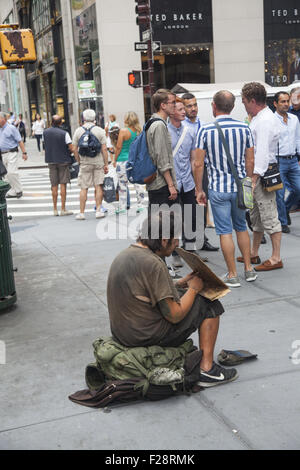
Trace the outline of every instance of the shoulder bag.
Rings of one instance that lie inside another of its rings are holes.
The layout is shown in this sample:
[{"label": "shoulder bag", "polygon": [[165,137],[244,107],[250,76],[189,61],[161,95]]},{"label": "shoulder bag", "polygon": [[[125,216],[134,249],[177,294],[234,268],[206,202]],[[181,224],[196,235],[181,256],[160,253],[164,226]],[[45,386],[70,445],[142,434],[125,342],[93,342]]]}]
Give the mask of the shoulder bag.
[{"label": "shoulder bag", "polygon": [[175,157],[180,147],[183,142],[188,130],[187,126],[184,126],[183,131],[178,141],[176,146],[173,151],[173,158]]},{"label": "shoulder bag", "polygon": [[[270,163],[267,170],[263,176],[262,175],[261,179],[264,189],[268,192],[270,192],[278,190],[283,188],[283,184],[281,178],[279,167],[279,163],[277,162],[273,162],[275,163]],[[278,143],[278,156],[279,154],[279,141]]]}]

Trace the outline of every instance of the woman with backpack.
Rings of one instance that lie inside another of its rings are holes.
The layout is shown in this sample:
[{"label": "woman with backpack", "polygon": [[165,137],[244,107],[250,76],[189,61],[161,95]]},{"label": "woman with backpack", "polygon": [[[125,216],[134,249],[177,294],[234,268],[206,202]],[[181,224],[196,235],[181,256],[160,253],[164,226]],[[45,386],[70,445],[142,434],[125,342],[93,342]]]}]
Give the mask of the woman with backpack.
[{"label": "woman with backpack", "polygon": [[[126,171],[126,164],[129,154],[130,146],[136,137],[140,134],[142,130],[137,114],[132,111],[130,111],[125,114],[124,121],[125,127],[120,130],[115,151],[113,164],[116,169],[117,177],[118,175],[119,191],[119,205],[116,210],[116,214],[126,212],[127,202],[127,197],[128,181]],[[135,187],[137,199],[137,212],[141,212],[143,210],[144,190],[141,185],[135,184]]]}]

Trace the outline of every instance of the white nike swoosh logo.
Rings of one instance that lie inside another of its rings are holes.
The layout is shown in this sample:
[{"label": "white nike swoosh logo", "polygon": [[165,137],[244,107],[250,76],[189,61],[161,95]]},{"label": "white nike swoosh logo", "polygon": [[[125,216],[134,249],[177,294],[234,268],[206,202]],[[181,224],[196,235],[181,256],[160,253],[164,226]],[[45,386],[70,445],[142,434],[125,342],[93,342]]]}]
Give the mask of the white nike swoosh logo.
[{"label": "white nike swoosh logo", "polygon": [[222,372],[219,377],[213,376],[210,375],[206,373],[201,371],[201,375],[205,376],[212,379],[219,380],[224,380],[225,377],[224,376]]}]

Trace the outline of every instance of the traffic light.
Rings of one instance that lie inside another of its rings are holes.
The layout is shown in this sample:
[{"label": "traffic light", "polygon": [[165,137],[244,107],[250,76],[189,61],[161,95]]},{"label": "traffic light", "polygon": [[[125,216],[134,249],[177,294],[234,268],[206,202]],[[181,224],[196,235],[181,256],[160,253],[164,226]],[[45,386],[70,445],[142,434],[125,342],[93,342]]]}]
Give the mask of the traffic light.
[{"label": "traffic light", "polygon": [[32,31],[28,29],[22,30],[6,30],[0,31],[0,48],[1,56],[3,64],[9,66],[15,64],[32,63],[36,61],[36,52],[34,39]]},{"label": "traffic light", "polygon": [[138,16],[136,18],[136,24],[140,26],[141,25],[143,24],[147,26],[150,26],[150,22],[151,20],[150,15],[150,11],[149,0],[134,0],[137,4],[135,8],[135,11]]},{"label": "traffic light", "polygon": [[138,71],[133,71],[129,73],[128,74],[128,84],[134,88],[142,86],[141,85],[141,73]]}]

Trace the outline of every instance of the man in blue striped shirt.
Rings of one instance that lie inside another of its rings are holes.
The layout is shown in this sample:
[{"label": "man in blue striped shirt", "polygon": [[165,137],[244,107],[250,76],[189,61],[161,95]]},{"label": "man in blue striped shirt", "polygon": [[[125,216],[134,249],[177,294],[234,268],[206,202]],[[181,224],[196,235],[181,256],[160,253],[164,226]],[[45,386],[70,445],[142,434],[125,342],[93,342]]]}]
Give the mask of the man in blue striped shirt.
[{"label": "man in blue striped shirt", "polygon": [[[252,267],[250,260],[250,238],[247,230],[245,212],[237,207],[237,186],[231,172],[224,147],[215,124],[211,123],[202,126],[198,133],[196,145],[199,158],[201,162],[200,178],[202,182],[203,174],[204,160],[206,156],[209,183],[208,192],[217,233],[220,237],[221,248],[227,265],[228,272],[224,277],[224,281],[228,287],[240,287],[240,282],[237,273],[235,261],[235,248],[232,236],[232,226],[236,232],[238,245],[243,256],[245,264],[245,278],[247,282],[255,281],[257,276]],[[247,124],[231,119],[230,114],[235,104],[235,97],[231,92],[222,90],[216,93],[213,98],[212,106],[213,114],[222,129],[230,150],[231,156],[240,178],[247,176],[252,176],[254,164],[254,145],[251,132]],[[197,195],[198,202],[206,200],[206,196],[201,187]]]}]

